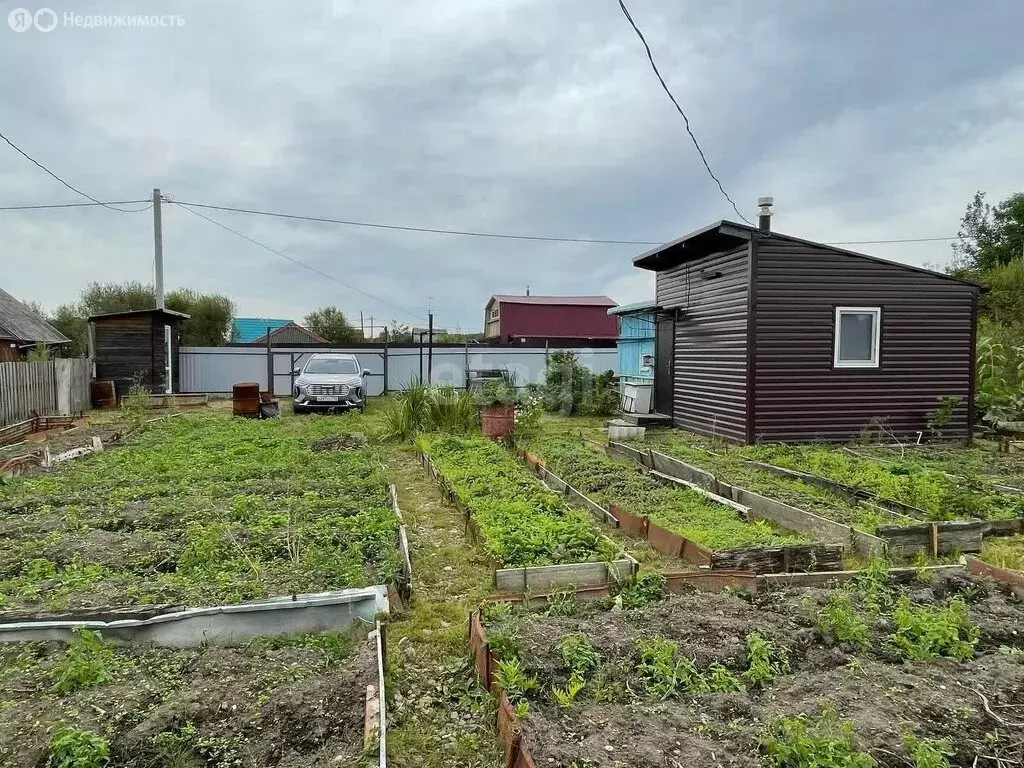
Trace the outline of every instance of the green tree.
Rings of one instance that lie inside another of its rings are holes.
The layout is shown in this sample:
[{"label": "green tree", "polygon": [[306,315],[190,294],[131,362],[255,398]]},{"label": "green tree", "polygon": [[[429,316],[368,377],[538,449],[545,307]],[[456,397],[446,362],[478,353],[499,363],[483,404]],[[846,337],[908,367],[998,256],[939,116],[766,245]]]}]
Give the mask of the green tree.
[{"label": "green tree", "polygon": [[88,355],[88,334],[87,319],[88,313],[81,303],[63,304],[46,316],[48,322],[71,340],[71,344],[64,348],[62,354],[68,357],[80,357]]},{"label": "green tree", "polygon": [[165,304],[168,309],[185,313],[191,316],[181,326],[181,344],[187,346],[221,346],[227,342],[230,334],[234,312],[234,305],[226,296],[215,294],[202,294],[190,289],[176,289],[165,296]]},{"label": "green tree", "polygon": [[962,219],[957,241],[952,246],[954,253],[954,270],[968,277],[977,278],[1000,266],[1004,266],[1024,257],[1024,193],[1016,193],[993,206],[985,201],[986,193],[978,191],[968,206]]},{"label": "green tree", "polygon": [[410,326],[393,321],[387,328],[389,343],[412,343],[415,341]]},{"label": "green tree", "polygon": [[356,343],[364,341],[362,332],[351,325],[338,307],[329,306],[320,308],[308,314],[304,319],[304,323],[310,330],[326,339],[333,344],[345,344]]}]

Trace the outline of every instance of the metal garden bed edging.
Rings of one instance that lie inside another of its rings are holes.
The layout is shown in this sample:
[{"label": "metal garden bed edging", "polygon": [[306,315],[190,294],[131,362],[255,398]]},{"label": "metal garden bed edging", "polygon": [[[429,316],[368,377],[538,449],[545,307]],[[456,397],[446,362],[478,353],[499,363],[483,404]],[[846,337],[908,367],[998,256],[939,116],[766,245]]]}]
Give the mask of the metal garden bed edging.
[{"label": "metal garden bed edging", "polygon": [[[497,719],[496,726],[500,744],[504,752],[506,768],[537,768],[522,735],[522,724],[518,718],[505,692],[498,691]],[[487,691],[495,692],[496,684],[496,671],[499,661],[490,648],[487,633],[480,619],[480,611],[475,611],[469,614],[469,631],[468,644],[479,682]]]},{"label": "metal garden bed edging", "polygon": [[967,568],[973,574],[994,580],[1006,586],[1020,598],[1024,600],[1024,573],[1002,568],[972,557],[967,559]]},{"label": "metal garden bed edging", "polygon": [[397,543],[402,559],[399,575],[397,581],[397,589],[399,596],[404,603],[408,604],[412,596],[412,566],[407,531],[399,505],[396,486],[391,482],[388,486],[389,503],[398,520]]},{"label": "metal garden bed edging", "polygon": [[[509,568],[500,563],[494,563],[494,588],[500,592],[513,591],[540,591],[553,588],[573,586],[592,586],[619,582],[634,575],[638,568],[637,562],[623,552],[623,557],[610,563],[600,562],[577,563]],[[447,502],[464,514],[467,527],[475,541],[481,538],[470,509],[459,500],[452,486],[427,453],[421,451],[420,458],[421,464],[439,484]]]},{"label": "metal garden bed edging", "polygon": [[240,604],[186,609],[142,619],[126,619],[110,621],[68,618],[56,621],[34,620],[0,624],[0,642],[51,640],[73,641],[75,629],[86,628],[101,631],[106,639],[122,642],[151,642],[158,645],[178,648],[193,647],[203,642],[232,644],[263,635],[298,635],[345,628],[359,621],[372,624],[378,613],[387,613],[389,608],[386,585],[281,597]]},{"label": "metal garden bed edging", "polygon": [[[606,511],[549,470],[543,460],[531,455],[526,457],[527,463],[535,468],[539,475],[555,488],[564,487],[567,493],[578,495],[613,520],[625,534],[645,539],[657,551],[710,569],[764,572],[803,570],[839,570],[842,566],[843,548],[841,544],[816,544],[781,547],[746,548],[712,551],[680,535],[652,522],[645,516],[638,516],[614,504]],[[710,491],[688,480],[661,473],[661,481],[680,483],[721,505],[730,508],[745,519],[750,519],[750,510],[743,504]],[[633,453],[624,453],[626,458],[638,461],[649,469],[647,462],[635,458],[634,453],[644,457],[642,452],[623,446]]]}]

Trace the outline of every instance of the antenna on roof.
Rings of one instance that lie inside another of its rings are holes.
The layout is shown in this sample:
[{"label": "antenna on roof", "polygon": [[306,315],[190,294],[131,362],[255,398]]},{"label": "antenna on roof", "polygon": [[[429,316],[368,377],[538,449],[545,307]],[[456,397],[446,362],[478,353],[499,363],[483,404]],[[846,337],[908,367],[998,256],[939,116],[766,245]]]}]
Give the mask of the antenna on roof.
[{"label": "antenna on roof", "polygon": [[530,296],[530,287],[528,284],[526,287],[526,296]]}]

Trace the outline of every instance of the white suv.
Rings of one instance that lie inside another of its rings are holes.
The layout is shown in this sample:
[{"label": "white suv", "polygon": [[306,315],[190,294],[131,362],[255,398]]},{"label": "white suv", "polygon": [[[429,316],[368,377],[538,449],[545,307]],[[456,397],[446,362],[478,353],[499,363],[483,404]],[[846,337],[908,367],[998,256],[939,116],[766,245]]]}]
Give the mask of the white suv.
[{"label": "white suv", "polygon": [[332,409],[347,410],[355,408],[365,410],[366,393],[365,378],[370,373],[369,369],[360,369],[357,358],[349,354],[312,354],[303,366],[294,370],[295,376],[293,388],[293,409],[296,414],[308,413],[316,410],[327,411]]}]

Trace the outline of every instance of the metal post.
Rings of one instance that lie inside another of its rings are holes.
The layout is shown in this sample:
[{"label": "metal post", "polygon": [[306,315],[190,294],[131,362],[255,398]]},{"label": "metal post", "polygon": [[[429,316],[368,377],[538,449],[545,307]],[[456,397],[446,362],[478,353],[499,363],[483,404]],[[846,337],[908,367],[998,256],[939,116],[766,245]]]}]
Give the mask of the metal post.
[{"label": "metal post", "polygon": [[422,384],[423,380],[423,334],[422,330],[419,334],[419,383]]},{"label": "metal post", "polygon": [[470,386],[470,376],[469,353],[469,342],[466,340],[465,345],[464,371],[465,377],[465,387],[468,392]]},{"label": "metal post", "polygon": [[433,315],[432,312],[428,314],[428,370],[427,378],[428,386],[432,385],[432,356],[433,334]]},{"label": "metal post", "polygon": [[156,309],[165,309],[164,298],[164,288],[162,234],[161,195],[159,188],[153,188],[154,255],[155,291]]},{"label": "metal post", "polygon": [[267,361],[267,386],[272,398],[274,393],[274,364],[271,339],[271,329],[269,325],[267,327],[266,341]]},{"label": "metal post", "polygon": [[384,354],[383,357],[383,390],[382,394],[386,395],[388,391],[388,369],[389,347],[388,329],[385,326],[383,333]]}]

